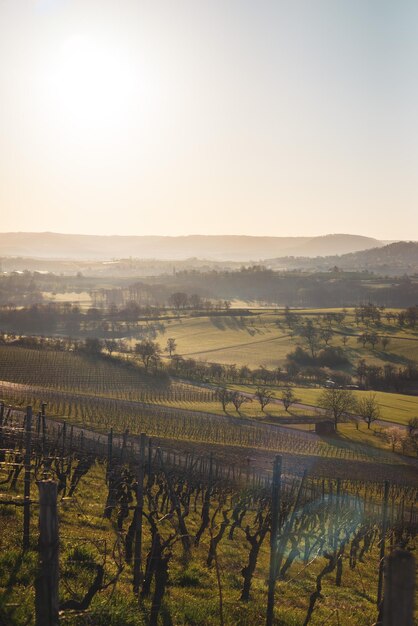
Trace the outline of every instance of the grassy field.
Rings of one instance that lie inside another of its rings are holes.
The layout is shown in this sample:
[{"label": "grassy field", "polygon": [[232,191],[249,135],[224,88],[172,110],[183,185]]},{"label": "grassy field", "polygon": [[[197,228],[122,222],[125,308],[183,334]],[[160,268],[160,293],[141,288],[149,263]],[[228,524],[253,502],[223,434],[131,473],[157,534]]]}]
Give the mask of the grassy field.
[{"label": "grassy field", "polygon": [[[364,395],[375,394],[381,413],[381,419],[387,421],[406,425],[411,418],[418,417],[418,396],[412,396],[408,395],[384,392],[374,392],[355,390],[352,392],[356,399],[361,399]],[[319,398],[324,389],[320,388],[310,388],[293,386],[292,388],[299,402],[308,405],[313,409],[317,407]],[[231,389],[239,390],[251,394],[255,392],[256,387],[251,385],[230,385]],[[280,400],[281,392],[281,387],[268,387],[273,391],[276,398]],[[296,407],[291,407],[290,412],[291,414],[296,411]],[[266,407],[266,412],[270,412],[271,404]]]},{"label": "grassy field", "polygon": [[[218,315],[214,316],[192,317],[185,316],[167,323],[163,333],[159,334],[157,339],[163,347],[167,337],[173,337],[177,343],[177,353],[185,357],[190,357],[205,361],[226,364],[247,365],[255,369],[261,365],[271,368],[283,366],[287,354],[301,342],[285,324],[283,311],[255,310],[248,316]],[[383,322],[376,331],[379,336],[389,336],[389,344],[385,352],[378,345],[375,350],[368,346],[364,347],[357,342],[357,336],[366,329],[354,323],[353,311],[349,310],[342,326],[335,327],[335,333],[329,345],[344,347],[352,364],[364,357],[369,363],[399,365],[418,360],[418,333]],[[302,318],[315,320],[320,315],[332,312],[340,312],[339,308],[338,309],[298,310],[294,314]],[[345,348],[342,339],[345,334],[349,340]]]},{"label": "grassy field", "polygon": [[[379,392],[372,392],[376,394],[376,399],[379,405],[381,412],[381,419],[402,424],[407,424],[408,420],[414,417],[418,417],[418,397],[393,393]],[[311,389],[296,387],[295,392],[297,396],[304,403],[317,406],[319,394],[323,391],[319,389]],[[371,392],[358,391],[357,390],[352,392],[357,399],[367,395]]]},{"label": "grassy field", "polygon": [[265,313],[251,317],[219,316],[210,317],[186,318],[172,322],[166,326],[164,338],[160,335],[157,340],[163,344],[165,337],[173,337],[177,344],[177,352],[183,356],[197,359],[222,363],[233,363],[257,367],[261,364],[272,367],[283,361],[289,349],[289,333],[277,327],[276,322],[277,316]]}]

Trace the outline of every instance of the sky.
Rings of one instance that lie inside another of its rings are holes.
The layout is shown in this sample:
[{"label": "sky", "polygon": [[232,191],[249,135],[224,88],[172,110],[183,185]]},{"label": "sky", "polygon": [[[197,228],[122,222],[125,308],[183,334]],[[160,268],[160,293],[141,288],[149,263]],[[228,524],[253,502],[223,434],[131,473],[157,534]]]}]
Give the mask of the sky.
[{"label": "sky", "polygon": [[150,235],[233,234],[288,236],[355,233],[386,239],[418,239],[418,2],[412,0],[63,0],[0,0],[0,231],[51,231],[68,233]]}]

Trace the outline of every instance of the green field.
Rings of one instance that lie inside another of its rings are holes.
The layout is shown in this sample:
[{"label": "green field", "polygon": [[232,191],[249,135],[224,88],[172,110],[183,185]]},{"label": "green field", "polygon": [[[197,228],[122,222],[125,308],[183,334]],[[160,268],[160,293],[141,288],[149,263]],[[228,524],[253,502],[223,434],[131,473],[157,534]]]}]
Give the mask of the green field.
[{"label": "green field", "polygon": [[[381,419],[387,421],[402,424],[407,424],[408,420],[414,417],[418,417],[418,396],[413,396],[401,394],[382,392],[372,392],[355,390],[351,393],[358,399],[365,395],[371,393],[376,394],[376,400],[379,405],[381,413]],[[316,388],[298,387],[296,386],[292,388],[300,403],[308,405],[313,408],[318,406],[318,399],[323,390],[322,388]],[[231,388],[254,394],[255,387],[250,385],[230,385]],[[268,387],[273,390],[277,399],[280,399],[281,388],[277,387]],[[272,405],[268,405],[265,411],[269,411]],[[291,413],[297,409],[293,407],[290,410]]]},{"label": "green field", "polygon": [[[187,316],[165,323],[164,333],[158,335],[157,340],[163,348],[168,337],[173,337],[177,343],[177,353],[183,357],[226,364],[246,365],[253,368],[263,365],[269,368],[283,366],[287,354],[302,343],[285,324],[283,311],[258,310],[247,316],[224,315],[191,317]],[[349,338],[345,349],[352,364],[364,357],[368,362],[381,365],[388,363],[399,365],[418,360],[418,333],[403,329],[383,321],[381,326],[376,331],[379,336],[388,336],[390,342],[385,352],[377,345],[375,350],[368,346],[364,347],[358,343],[356,335],[364,331],[365,327],[357,327],[354,321],[353,313],[349,311],[341,327],[334,327],[335,334],[328,345],[344,347],[342,339],[345,334]],[[315,319],[321,314],[340,311],[337,309],[326,309],[322,310],[297,310],[295,314],[306,319]]]},{"label": "green field", "polygon": [[[402,424],[407,424],[408,420],[414,417],[418,417],[418,397],[394,393],[378,392],[372,392],[376,394],[376,399],[379,405],[381,412],[381,419]],[[296,395],[300,398],[302,402],[315,406],[317,406],[319,394],[323,391],[319,389],[310,389],[297,387],[295,390]],[[353,391],[354,396],[359,399],[366,394],[371,392],[358,391]]]},{"label": "green field", "polygon": [[163,345],[167,337],[173,337],[177,343],[177,353],[186,358],[193,358],[210,362],[229,363],[235,363],[239,365],[247,365],[255,368],[262,364],[268,367],[274,367],[283,362],[288,351],[290,338],[288,331],[278,328],[276,324],[277,316],[269,313],[247,317],[221,316],[189,317],[166,324],[165,336],[159,335],[157,340]]}]

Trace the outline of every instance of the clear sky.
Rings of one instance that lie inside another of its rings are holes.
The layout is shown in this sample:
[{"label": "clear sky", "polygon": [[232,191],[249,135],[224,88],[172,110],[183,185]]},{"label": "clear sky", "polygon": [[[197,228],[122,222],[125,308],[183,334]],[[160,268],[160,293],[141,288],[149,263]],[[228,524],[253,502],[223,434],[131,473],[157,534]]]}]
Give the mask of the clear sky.
[{"label": "clear sky", "polygon": [[418,1],[407,0],[0,0],[0,231],[49,231],[100,234],[197,234],[312,235],[341,232],[364,234],[385,239],[418,239]]}]

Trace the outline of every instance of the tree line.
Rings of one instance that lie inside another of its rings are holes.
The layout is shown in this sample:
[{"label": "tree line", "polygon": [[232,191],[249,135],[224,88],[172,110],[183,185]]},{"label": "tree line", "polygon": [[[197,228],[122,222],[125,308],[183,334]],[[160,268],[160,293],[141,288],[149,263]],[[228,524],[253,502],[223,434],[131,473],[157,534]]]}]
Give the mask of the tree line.
[{"label": "tree line", "polygon": [[44,301],[43,292],[86,291],[90,293],[93,305],[102,308],[115,304],[120,307],[133,300],[141,305],[167,306],[172,295],[176,293],[186,293],[191,307],[194,298],[199,298],[209,303],[228,301],[234,298],[249,301],[268,302],[282,306],[287,303],[291,306],[306,307],[331,307],[354,306],[371,299],[376,306],[406,307],[414,306],[418,300],[418,282],[415,277],[402,276],[389,278],[361,272],[274,271],[259,264],[236,271],[201,271],[193,270],[146,277],[126,285],[126,279],[114,279],[112,287],[104,286],[105,281],[102,277],[62,276],[32,272],[14,273],[0,276],[0,306],[9,304],[20,306],[30,303],[40,303]]}]

